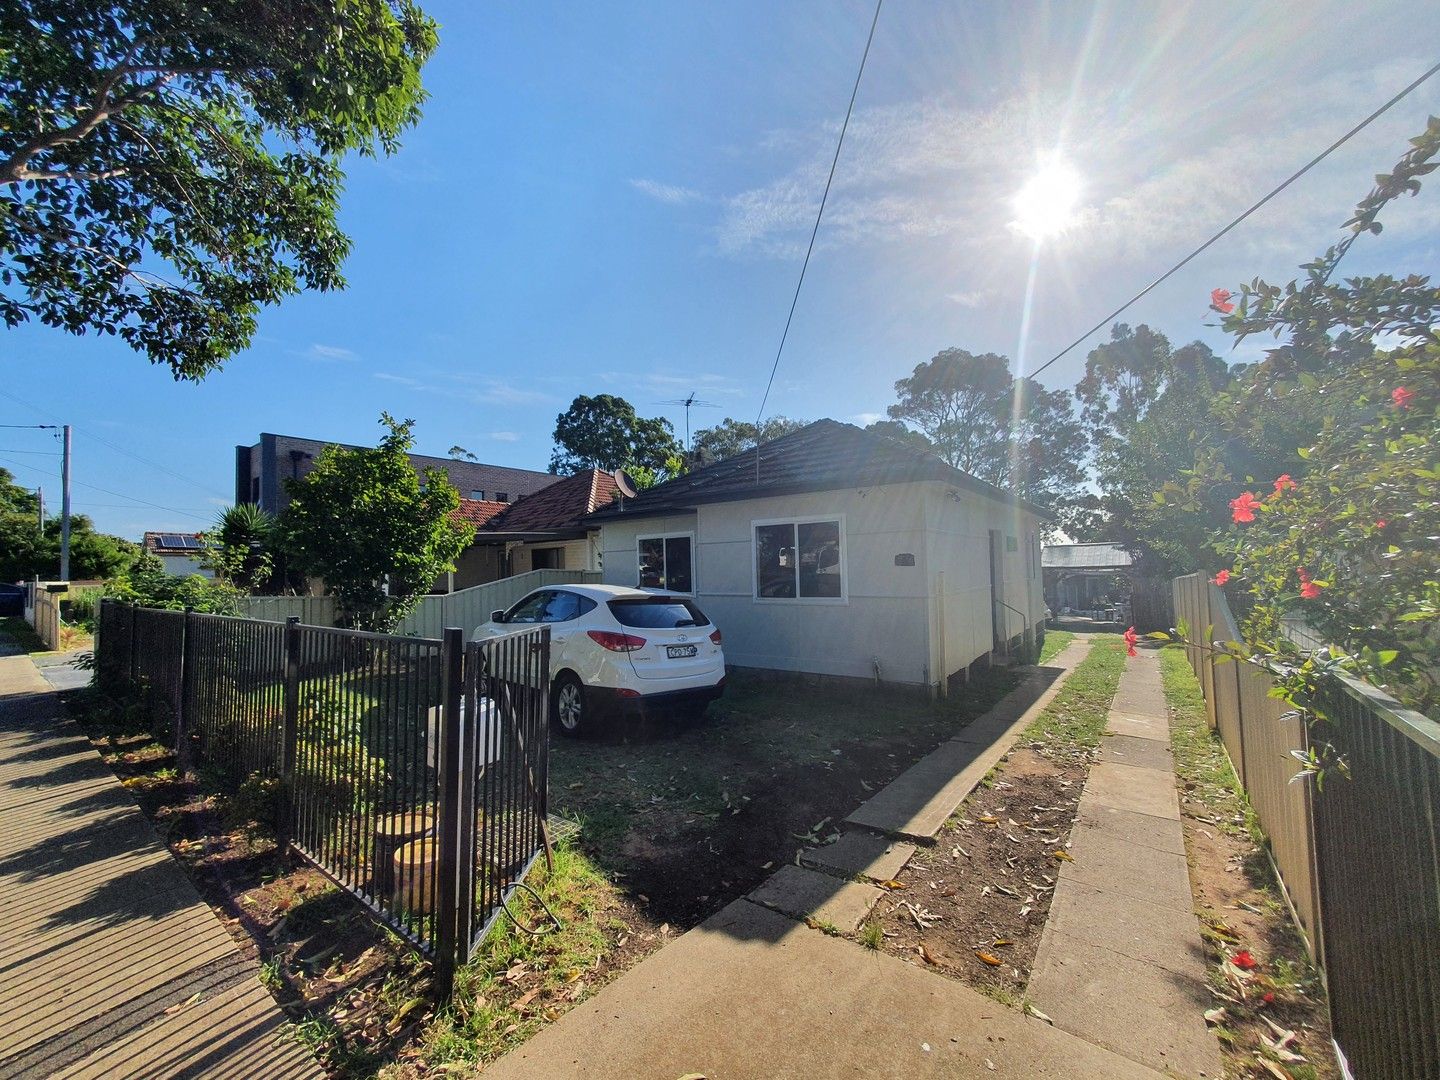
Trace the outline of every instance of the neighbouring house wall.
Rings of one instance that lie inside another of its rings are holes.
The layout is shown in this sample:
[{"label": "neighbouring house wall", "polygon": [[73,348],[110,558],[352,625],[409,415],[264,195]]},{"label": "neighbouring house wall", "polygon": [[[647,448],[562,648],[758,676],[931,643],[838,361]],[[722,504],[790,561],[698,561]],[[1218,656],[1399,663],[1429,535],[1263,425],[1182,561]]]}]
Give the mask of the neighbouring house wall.
[{"label": "neighbouring house wall", "polygon": [[[948,678],[992,651],[994,635],[991,598],[990,529],[1000,533],[1001,563],[1001,600],[1026,616],[1000,608],[1004,637],[1014,638],[1043,624],[1043,577],[1039,563],[1039,522],[1035,515],[1014,506],[935,482],[926,493],[927,536],[929,555],[934,664]],[[1009,551],[1006,537],[1015,537],[1015,551]]]},{"label": "neighbouring house wall", "polygon": [[510,571],[513,576],[536,569],[534,552],[538,550],[553,551],[558,549],[561,553],[559,566],[552,562],[543,568],[573,570],[598,570],[595,557],[598,552],[598,540],[579,539],[561,542],[549,542],[525,543],[511,549]]},{"label": "neighbouring house wall", "polygon": [[[637,583],[637,537],[667,533],[695,533],[694,571],[697,601],[723,632],[727,662],[742,666],[874,680],[878,660],[881,681],[922,687],[931,683],[925,554],[924,485],[908,484],[708,504],[692,515],[606,523],[603,532],[604,582],[632,586]],[[842,517],[846,600],[757,600],[753,595],[754,563],[751,522],[766,519]],[[896,555],[913,555],[914,565],[896,565]]]},{"label": "neighbouring house wall", "polygon": [[[453,576],[453,587],[457,590],[491,582],[504,576],[503,544],[474,544],[462,552],[456,563],[456,569]],[[439,591],[444,591],[447,581],[443,575],[439,584]]]},{"label": "neighbouring house wall", "polygon": [[158,556],[166,575],[185,577],[197,575],[209,579],[213,579],[215,575],[213,570],[202,567],[199,560],[187,555],[158,554]]}]

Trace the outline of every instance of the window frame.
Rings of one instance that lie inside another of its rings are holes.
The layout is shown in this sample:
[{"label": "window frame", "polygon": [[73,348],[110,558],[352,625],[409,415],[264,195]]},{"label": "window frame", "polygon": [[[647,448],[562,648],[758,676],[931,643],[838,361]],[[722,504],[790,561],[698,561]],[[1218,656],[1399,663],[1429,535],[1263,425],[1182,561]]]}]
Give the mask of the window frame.
[{"label": "window frame", "polygon": [[[750,520],[750,542],[751,598],[753,604],[791,604],[833,606],[849,604],[848,546],[845,514],[841,513],[818,514],[756,519]],[[836,597],[808,597],[799,595],[799,569],[797,564],[795,576],[797,596],[792,597],[763,597],[759,595],[758,551],[757,529],[764,526],[791,525],[798,559],[798,526],[817,523],[833,523],[837,526],[839,547],[838,562],[840,573],[840,595]]]},{"label": "window frame", "polygon": [[662,558],[666,558],[666,563],[664,576],[668,583],[668,558],[665,554],[665,540],[686,538],[690,547],[690,566],[691,588],[684,591],[667,587],[660,591],[680,596],[695,598],[698,592],[698,568],[696,558],[697,551],[694,530],[674,532],[637,534],[635,538],[635,559],[634,567],[637,583],[635,588],[640,589],[654,588],[640,583],[640,547],[643,542],[649,540],[661,540]]}]

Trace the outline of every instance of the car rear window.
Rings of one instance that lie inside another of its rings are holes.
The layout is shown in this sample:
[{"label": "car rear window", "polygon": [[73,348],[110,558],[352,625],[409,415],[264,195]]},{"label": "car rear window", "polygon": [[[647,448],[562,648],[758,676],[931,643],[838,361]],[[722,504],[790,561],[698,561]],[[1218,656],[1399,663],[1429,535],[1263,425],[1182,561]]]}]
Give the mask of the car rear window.
[{"label": "car rear window", "polygon": [[627,627],[671,629],[687,626],[709,626],[709,621],[701,610],[689,600],[676,597],[654,596],[617,599],[609,602],[608,607],[619,623]]}]

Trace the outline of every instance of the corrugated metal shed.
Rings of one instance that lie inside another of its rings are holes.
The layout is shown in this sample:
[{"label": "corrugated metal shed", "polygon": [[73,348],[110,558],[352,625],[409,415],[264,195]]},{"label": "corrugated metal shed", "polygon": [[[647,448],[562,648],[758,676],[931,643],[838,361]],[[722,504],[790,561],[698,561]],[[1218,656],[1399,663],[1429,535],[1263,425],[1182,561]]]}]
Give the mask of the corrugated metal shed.
[{"label": "corrugated metal shed", "polygon": [[1110,543],[1081,544],[1048,546],[1042,549],[1042,568],[1047,569],[1124,569],[1132,566],[1132,556],[1122,545]]}]

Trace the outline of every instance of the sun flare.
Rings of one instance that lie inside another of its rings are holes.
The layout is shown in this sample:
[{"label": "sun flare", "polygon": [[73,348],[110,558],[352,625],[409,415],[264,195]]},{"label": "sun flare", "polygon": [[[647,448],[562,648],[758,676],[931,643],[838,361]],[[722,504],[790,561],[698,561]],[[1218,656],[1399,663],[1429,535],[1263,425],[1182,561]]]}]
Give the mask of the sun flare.
[{"label": "sun flare", "polygon": [[1011,225],[1022,234],[1038,241],[1063,233],[1076,223],[1082,189],[1080,176],[1071,165],[1059,158],[1051,158],[1042,162],[1037,172],[1024,184],[1013,200],[1014,220]]}]

